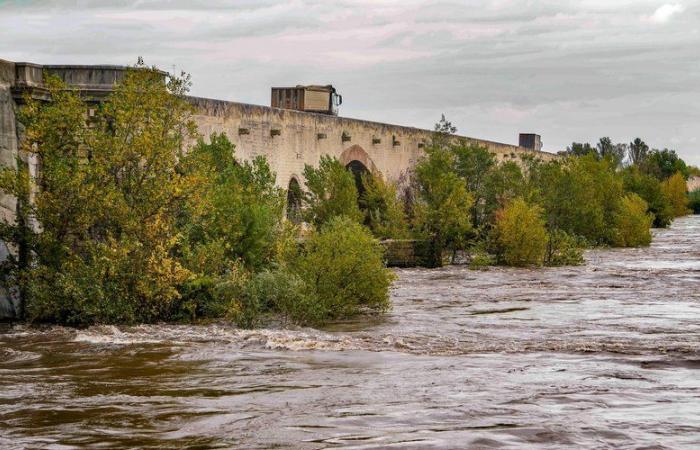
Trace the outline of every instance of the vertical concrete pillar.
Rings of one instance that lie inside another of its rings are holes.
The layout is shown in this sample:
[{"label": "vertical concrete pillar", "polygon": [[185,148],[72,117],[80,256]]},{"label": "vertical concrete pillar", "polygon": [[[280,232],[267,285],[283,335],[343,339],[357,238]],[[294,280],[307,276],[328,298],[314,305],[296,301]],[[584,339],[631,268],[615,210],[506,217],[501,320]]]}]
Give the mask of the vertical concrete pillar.
[{"label": "vertical concrete pillar", "polygon": [[[18,140],[14,101],[12,95],[11,88],[15,78],[15,68],[14,63],[0,60],[0,166],[16,168],[18,152]],[[14,304],[10,296],[11,286],[6,286],[4,282],[0,281],[0,319],[13,318],[16,314],[18,304]],[[0,219],[9,222],[15,221],[16,209],[16,198],[0,193]],[[6,260],[10,250],[5,243],[0,240],[0,261]]]}]

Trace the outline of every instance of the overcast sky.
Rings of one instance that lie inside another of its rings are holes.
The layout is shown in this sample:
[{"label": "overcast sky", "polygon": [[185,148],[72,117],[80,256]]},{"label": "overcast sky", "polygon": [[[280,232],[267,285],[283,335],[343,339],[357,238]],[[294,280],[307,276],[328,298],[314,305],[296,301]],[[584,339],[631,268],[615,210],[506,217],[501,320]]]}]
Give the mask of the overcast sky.
[{"label": "overcast sky", "polygon": [[478,0],[465,1],[371,0],[253,0],[205,1],[201,0],[15,1],[0,0],[0,58],[41,63],[134,64],[138,56],[166,70],[185,70],[193,75],[193,95],[268,105],[271,85],[334,84],[345,98],[340,115],[419,127],[430,127],[445,113],[464,135],[516,144],[519,131],[541,133],[547,151],[559,151],[573,141],[597,141],[600,136],[610,136],[614,141],[627,142],[639,135],[653,147],[676,149],[689,163],[700,164],[700,0],[558,0],[554,1]]}]

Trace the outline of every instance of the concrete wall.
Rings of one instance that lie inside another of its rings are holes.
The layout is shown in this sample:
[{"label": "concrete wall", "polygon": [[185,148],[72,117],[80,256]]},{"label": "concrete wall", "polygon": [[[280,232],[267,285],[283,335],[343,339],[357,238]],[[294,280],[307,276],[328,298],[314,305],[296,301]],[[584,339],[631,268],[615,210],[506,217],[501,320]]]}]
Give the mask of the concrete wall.
[{"label": "concrete wall", "polygon": [[[18,147],[17,126],[15,114],[15,107],[11,90],[15,77],[15,65],[11,62],[0,60],[0,166],[16,167],[16,160],[18,153]],[[0,218],[8,223],[15,220],[16,198],[0,193]],[[15,306],[10,300],[8,294],[8,287],[0,284],[0,319],[14,316]],[[5,243],[0,241],[0,262],[7,257],[9,251]]]},{"label": "concrete wall", "polygon": [[[359,160],[369,169],[381,173],[386,179],[395,180],[412,168],[423,152],[422,147],[431,141],[433,133],[427,130],[347,118],[202,98],[190,97],[189,101],[194,105],[197,112],[194,118],[200,132],[205,138],[214,133],[225,133],[236,146],[236,155],[246,161],[260,155],[266,157],[277,176],[277,185],[286,188],[291,178],[296,177],[303,185],[304,181],[302,175],[305,164],[317,165],[321,155],[333,155],[346,164],[353,160]],[[544,159],[555,158],[552,154],[532,151],[521,147],[477,139],[465,138],[488,148],[500,161],[517,160],[524,154],[531,154]]]},{"label": "concrete wall", "polygon": [[689,178],[687,182],[687,186],[688,192],[692,192],[696,190],[700,189],[700,177],[696,176],[693,176]]}]

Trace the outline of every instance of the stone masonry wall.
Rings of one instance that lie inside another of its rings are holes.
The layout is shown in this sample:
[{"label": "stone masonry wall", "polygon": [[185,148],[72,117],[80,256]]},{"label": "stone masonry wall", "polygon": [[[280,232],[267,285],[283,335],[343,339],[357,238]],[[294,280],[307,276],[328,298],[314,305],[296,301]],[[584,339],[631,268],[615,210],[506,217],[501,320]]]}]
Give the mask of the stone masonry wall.
[{"label": "stone masonry wall", "polygon": [[[370,170],[377,171],[390,180],[396,180],[410,169],[422,154],[422,147],[431,141],[432,131],[354,119],[217,100],[191,97],[190,101],[197,111],[194,118],[200,132],[205,138],[214,133],[225,133],[235,145],[237,156],[245,160],[264,155],[277,175],[277,184],[286,189],[291,178],[295,177],[303,186],[304,182],[302,174],[305,164],[316,166],[322,154],[336,156],[345,164],[357,159]],[[536,152],[521,147],[476,139],[467,139],[485,146],[496,155],[499,161],[518,160],[520,155],[531,154],[543,159],[550,159],[556,156],[548,153]]]},{"label": "stone masonry wall", "polygon": [[[0,166],[16,167],[16,160],[18,153],[17,127],[15,113],[15,106],[11,92],[11,88],[15,78],[15,65],[11,62],[0,60]],[[0,217],[6,221],[14,221],[16,205],[15,197],[0,194]],[[8,296],[8,287],[0,284],[0,319],[14,316],[15,308]],[[9,251],[5,243],[0,241],[0,262],[7,257]]]}]

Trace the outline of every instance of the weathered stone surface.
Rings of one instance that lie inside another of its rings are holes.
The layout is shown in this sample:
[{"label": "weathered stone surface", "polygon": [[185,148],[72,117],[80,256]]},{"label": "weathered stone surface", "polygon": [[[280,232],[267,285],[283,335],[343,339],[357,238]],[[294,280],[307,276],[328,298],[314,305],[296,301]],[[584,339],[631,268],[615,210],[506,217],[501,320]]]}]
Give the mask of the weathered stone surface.
[{"label": "weathered stone surface", "polygon": [[[277,175],[277,185],[286,188],[293,177],[304,183],[302,175],[305,164],[317,165],[321,155],[337,156],[345,165],[356,159],[370,170],[377,172],[389,180],[396,180],[411,169],[422,153],[422,144],[431,141],[433,131],[354,119],[217,100],[192,97],[188,100],[193,104],[197,112],[194,118],[200,132],[205,138],[214,133],[225,133],[236,146],[237,156],[245,160],[264,155]],[[464,139],[485,146],[501,161],[516,160],[522,155],[530,154],[543,159],[549,159],[556,156],[543,152],[536,152],[522,147],[471,138]],[[278,134],[272,136],[271,130],[279,130]],[[239,133],[242,128],[247,133]]]},{"label": "weathered stone surface", "polygon": [[[15,77],[15,65],[11,62],[0,60],[0,167],[16,167],[16,161],[18,149],[15,110],[11,90]],[[16,198],[0,193],[0,220],[11,222],[15,219]],[[15,306],[10,300],[7,286],[0,284],[0,319],[13,317],[15,313]],[[5,260],[9,253],[7,246],[0,241],[0,261]]]},{"label": "weathered stone surface", "polygon": [[693,176],[688,179],[687,184],[687,188],[688,192],[692,192],[696,190],[700,189],[700,177],[698,176]]}]

